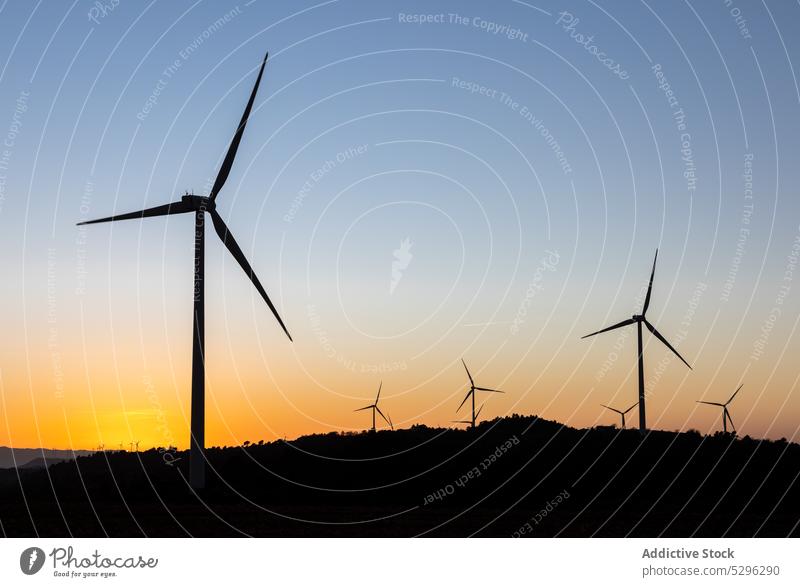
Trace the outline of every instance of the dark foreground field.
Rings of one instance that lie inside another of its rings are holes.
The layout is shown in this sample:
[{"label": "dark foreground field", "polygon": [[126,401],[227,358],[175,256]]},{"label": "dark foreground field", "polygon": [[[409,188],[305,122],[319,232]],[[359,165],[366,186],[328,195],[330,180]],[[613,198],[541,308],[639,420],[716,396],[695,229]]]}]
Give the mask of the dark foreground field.
[{"label": "dark foreground field", "polygon": [[208,488],[196,495],[188,487],[188,454],[154,450],[138,453],[104,452],[39,469],[0,470],[0,533],[6,536],[410,536],[691,536],[800,536],[800,445],[779,441],[761,441],[685,433],[652,432],[643,439],[637,432],[603,428],[579,430],[531,417],[511,417],[483,423],[475,431],[416,427],[392,432],[314,435],[292,441],[208,450],[210,465]]}]

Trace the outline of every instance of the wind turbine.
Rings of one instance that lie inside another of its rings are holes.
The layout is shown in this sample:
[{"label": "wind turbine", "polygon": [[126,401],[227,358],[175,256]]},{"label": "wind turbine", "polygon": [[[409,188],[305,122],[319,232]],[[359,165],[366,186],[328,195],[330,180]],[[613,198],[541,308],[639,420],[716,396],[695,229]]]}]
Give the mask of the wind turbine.
[{"label": "wind turbine", "polygon": [[459,421],[456,423],[463,423],[470,424],[474,429],[476,420],[483,406],[480,407],[477,414],[475,410],[475,391],[482,391],[496,393],[504,393],[503,391],[475,386],[474,381],[463,359],[462,358],[462,363],[464,366],[470,381],[470,389],[455,412],[458,412],[470,396],[472,400],[471,405],[471,420]]},{"label": "wind turbine", "polygon": [[727,422],[730,422],[734,434],[736,434],[736,429],[731,417],[727,406],[729,405],[740,390],[744,384],[741,384],[736,390],[729,400],[723,404],[721,403],[702,401],[697,401],[697,403],[716,406],[723,408],[723,432],[727,434]]},{"label": "wind turbine", "polygon": [[133,448],[134,442],[129,442],[129,452],[133,452]]},{"label": "wind turbine", "polygon": [[364,407],[354,410],[355,412],[362,411],[370,409],[372,410],[372,426],[371,431],[374,432],[376,431],[376,412],[381,415],[384,420],[393,428],[391,420],[386,417],[377,405],[378,403],[382,386],[382,382],[381,381],[377,394],[376,399],[374,403]]},{"label": "wind turbine", "polygon": [[602,404],[600,404],[604,407],[621,415],[621,428],[624,429],[626,428],[625,419],[625,415],[631,410],[639,404],[637,402],[627,409],[623,411],[621,411],[612,407]]},{"label": "wind turbine", "polygon": [[193,333],[191,409],[190,466],[190,486],[201,490],[205,485],[204,422],[205,417],[204,376],[205,355],[204,344],[204,285],[205,213],[210,214],[217,235],[247,275],[272,312],[285,333],[291,339],[287,329],[277,311],[231,233],[216,209],[216,199],[230,173],[263,73],[268,55],[264,58],[249,99],[209,195],[201,196],[186,193],[179,201],[134,212],[78,223],[89,224],[188,213],[194,214],[194,222]]},{"label": "wind turbine", "polygon": [[635,315],[628,319],[606,328],[581,337],[583,339],[605,332],[629,325],[633,324],[637,324],[638,344],[638,376],[639,398],[639,429],[643,434],[646,430],[645,393],[642,330],[642,323],[646,326],[650,332],[672,351],[684,364],[691,369],[691,367],[683,358],[656,329],[645,317],[650,301],[658,251],[656,248],[653,266],[647,292],[641,314]]}]

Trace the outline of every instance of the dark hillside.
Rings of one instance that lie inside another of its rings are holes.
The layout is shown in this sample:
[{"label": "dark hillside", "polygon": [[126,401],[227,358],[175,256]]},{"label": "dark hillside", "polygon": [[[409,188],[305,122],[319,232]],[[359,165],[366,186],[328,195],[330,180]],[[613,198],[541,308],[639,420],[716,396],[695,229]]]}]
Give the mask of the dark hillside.
[{"label": "dark hillside", "polygon": [[189,534],[203,536],[472,536],[798,536],[800,516],[800,446],[786,442],[653,431],[643,438],[636,431],[602,427],[581,431],[536,418],[514,416],[483,423],[475,430],[436,429],[420,426],[390,432],[310,435],[293,441],[208,449],[210,484],[197,496],[187,487],[188,454],[155,450],[138,453],[104,452],[38,469],[7,470],[0,475],[0,520],[7,536],[180,536]]}]

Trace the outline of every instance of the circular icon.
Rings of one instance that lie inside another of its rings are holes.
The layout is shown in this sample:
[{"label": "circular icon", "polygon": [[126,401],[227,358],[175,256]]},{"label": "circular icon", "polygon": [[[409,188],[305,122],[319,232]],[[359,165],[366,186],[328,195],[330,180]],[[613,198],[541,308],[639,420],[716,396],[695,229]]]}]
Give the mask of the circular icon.
[{"label": "circular icon", "polygon": [[20,557],[20,567],[23,573],[27,575],[32,575],[41,570],[45,562],[45,554],[43,550],[37,547],[29,547],[23,551]]}]

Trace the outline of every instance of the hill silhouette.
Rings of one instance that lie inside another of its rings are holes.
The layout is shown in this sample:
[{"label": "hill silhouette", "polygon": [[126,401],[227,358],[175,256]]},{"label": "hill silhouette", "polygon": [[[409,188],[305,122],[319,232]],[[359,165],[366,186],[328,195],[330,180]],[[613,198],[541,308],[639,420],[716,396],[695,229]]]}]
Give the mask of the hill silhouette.
[{"label": "hill silhouette", "polygon": [[83,456],[92,454],[92,451],[78,451],[40,448],[13,448],[4,446],[0,446],[0,468],[10,468],[37,460],[46,459],[48,463],[75,458],[77,456]]},{"label": "hill silhouette", "polygon": [[48,467],[53,465],[59,463],[63,462],[69,459],[49,458],[45,458],[39,457],[20,465],[20,468],[25,469],[40,469]]},{"label": "hill silhouette", "polygon": [[637,431],[603,427],[581,430],[534,417],[513,416],[484,422],[473,430],[440,429],[419,425],[396,431],[315,434],[294,440],[209,448],[208,488],[198,495],[188,487],[188,453],[157,448],[138,453],[103,452],[52,465],[46,469],[0,470],[0,519],[5,536],[568,536],[706,536],[799,536],[800,444],[718,435],[653,431],[642,438]]}]

